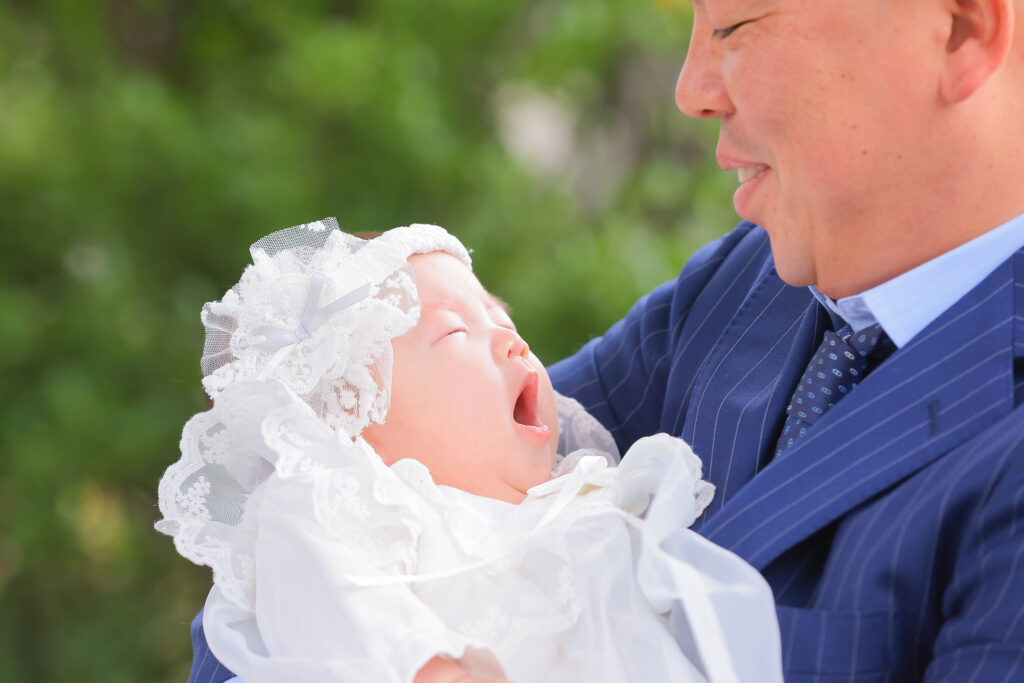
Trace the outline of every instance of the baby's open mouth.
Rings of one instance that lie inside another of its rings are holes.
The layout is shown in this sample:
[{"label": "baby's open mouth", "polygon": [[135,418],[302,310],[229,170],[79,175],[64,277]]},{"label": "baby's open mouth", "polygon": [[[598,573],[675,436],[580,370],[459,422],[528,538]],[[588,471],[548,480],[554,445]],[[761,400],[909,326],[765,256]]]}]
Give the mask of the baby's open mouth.
[{"label": "baby's open mouth", "polygon": [[536,372],[531,372],[527,377],[524,385],[516,401],[513,412],[513,418],[516,423],[522,426],[534,429],[542,429],[546,431],[547,427],[541,422],[537,413],[538,385],[538,377]]}]

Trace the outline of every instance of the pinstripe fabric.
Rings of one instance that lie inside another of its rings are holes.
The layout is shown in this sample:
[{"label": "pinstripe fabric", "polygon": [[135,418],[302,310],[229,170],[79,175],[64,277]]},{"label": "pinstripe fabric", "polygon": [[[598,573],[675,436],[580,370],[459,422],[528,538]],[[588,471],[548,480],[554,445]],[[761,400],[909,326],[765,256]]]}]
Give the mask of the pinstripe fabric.
[{"label": "pinstripe fabric", "polygon": [[766,463],[783,420],[786,401],[831,320],[806,289],[789,288],[775,275],[764,231],[743,223],[734,232],[695,255],[677,279],[643,298],[623,321],[551,370],[556,388],[579,399],[611,430],[623,448],[648,432],[666,431],[684,436],[704,459],[708,478],[719,488],[716,500],[697,526],[705,536],[744,557],[763,572],[776,593],[787,681],[1024,681],[1024,408],[1017,408],[1024,396],[1024,251],[1018,253],[879,367],[779,459]]},{"label": "pinstripe fabric", "polygon": [[235,675],[221,664],[210,651],[203,631],[202,620],[204,612],[200,611],[191,623],[190,630],[193,649],[193,662],[188,683],[223,683]]}]

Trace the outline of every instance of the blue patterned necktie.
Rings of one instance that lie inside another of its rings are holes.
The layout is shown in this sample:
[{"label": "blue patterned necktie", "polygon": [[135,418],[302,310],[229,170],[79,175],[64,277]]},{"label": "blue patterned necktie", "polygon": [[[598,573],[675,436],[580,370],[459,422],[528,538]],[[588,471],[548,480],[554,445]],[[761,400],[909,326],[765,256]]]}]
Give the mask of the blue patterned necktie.
[{"label": "blue patterned necktie", "polygon": [[805,370],[787,408],[787,417],[776,447],[775,457],[780,456],[838,401],[847,394],[867,375],[869,371],[888,356],[896,347],[877,323],[854,334],[849,326],[845,326],[837,332],[827,330],[821,344]]}]

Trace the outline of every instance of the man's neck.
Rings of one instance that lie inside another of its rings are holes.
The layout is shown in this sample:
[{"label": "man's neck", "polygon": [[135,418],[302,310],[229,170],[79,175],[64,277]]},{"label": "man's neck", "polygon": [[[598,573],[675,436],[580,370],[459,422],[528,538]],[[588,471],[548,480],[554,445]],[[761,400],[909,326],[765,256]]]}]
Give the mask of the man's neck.
[{"label": "man's neck", "polygon": [[946,186],[945,192],[933,191],[927,201],[917,202],[918,211],[898,217],[889,216],[885,229],[864,230],[860,233],[863,238],[853,247],[829,250],[832,260],[818,263],[816,287],[825,295],[835,299],[851,296],[875,287],[957,248],[1002,225],[1024,213],[1024,168],[1019,173],[1009,170],[1003,175],[991,172],[965,176],[964,188]]},{"label": "man's neck", "polygon": [[1004,224],[962,245],[864,292],[835,301],[825,297],[812,287],[818,299],[856,331],[879,322],[897,346],[903,346],[1024,246],[1024,212]]}]

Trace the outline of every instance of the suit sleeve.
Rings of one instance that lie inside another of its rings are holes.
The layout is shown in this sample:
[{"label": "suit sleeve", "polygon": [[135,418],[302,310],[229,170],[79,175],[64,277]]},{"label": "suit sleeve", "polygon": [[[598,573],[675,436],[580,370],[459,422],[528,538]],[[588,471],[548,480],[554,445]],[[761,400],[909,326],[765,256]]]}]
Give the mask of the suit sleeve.
[{"label": "suit sleeve", "polygon": [[233,683],[245,683],[235,676],[231,671],[220,663],[210,650],[208,645],[203,627],[203,619],[204,613],[201,609],[191,623],[190,630],[193,652],[193,660],[188,683],[225,683],[229,681]]},{"label": "suit sleeve", "polygon": [[726,236],[701,248],[691,257],[675,280],[665,283],[638,300],[626,316],[611,327],[605,334],[590,341],[572,356],[552,365],[550,372],[554,386],[561,393],[576,399],[613,434],[621,453],[640,437],[657,433],[666,393],[665,388],[678,349],[686,343],[684,326],[696,302],[706,291],[723,264],[755,226],[743,222]]},{"label": "suit sleeve", "polygon": [[991,445],[990,457],[975,463],[978,468],[990,469],[992,474],[972,509],[962,509],[967,524],[942,601],[943,622],[934,644],[934,655],[924,678],[929,683],[965,683],[969,681],[1024,681],[1024,429],[1017,427]]}]

